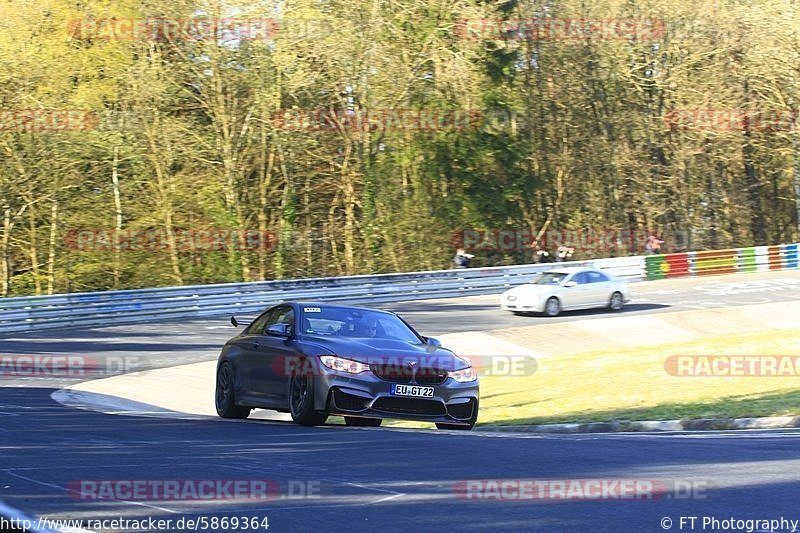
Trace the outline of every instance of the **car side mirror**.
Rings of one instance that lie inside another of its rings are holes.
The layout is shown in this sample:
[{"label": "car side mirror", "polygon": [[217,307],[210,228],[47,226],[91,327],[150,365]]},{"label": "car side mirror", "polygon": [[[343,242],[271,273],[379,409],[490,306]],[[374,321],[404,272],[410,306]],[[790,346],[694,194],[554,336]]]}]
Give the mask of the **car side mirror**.
[{"label": "car side mirror", "polygon": [[572,280],[571,281],[567,281],[563,286],[569,288],[577,286],[578,284],[576,281]]},{"label": "car side mirror", "polygon": [[266,331],[267,335],[271,336],[280,337],[285,337],[287,338],[291,336],[291,324],[275,324],[268,327]]},{"label": "car side mirror", "polygon": [[442,346],[441,341],[435,338],[429,337],[426,338],[426,343],[437,348],[441,347]]}]

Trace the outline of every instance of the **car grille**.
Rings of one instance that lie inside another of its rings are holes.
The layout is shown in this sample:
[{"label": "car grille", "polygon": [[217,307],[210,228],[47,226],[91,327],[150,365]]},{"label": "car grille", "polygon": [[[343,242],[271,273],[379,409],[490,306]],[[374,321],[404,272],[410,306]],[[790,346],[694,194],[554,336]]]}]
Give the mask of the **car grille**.
[{"label": "car grille", "polygon": [[446,414],[446,410],[443,403],[439,401],[423,399],[409,398],[381,397],[375,401],[372,407],[375,410],[387,412],[408,414],[437,416]]},{"label": "car grille", "polygon": [[448,376],[447,371],[434,369],[420,369],[415,376],[416,383],[423,385],[437,385],[443,383]]},{"label": "car grille", "polygon": [[354,411],[364,411],[368,406],[370,399],[359,396],[346,393],[338,389],[334,389],[333,395],[336,407],[343,410]]},{"label": "car grille", "polygon": [[409,383],[413,377],[413,370],[405,366],[397,365],[382,365],[374,364],[369,367],[375,375],[381,379],[395,383]]},{"label": "car grille", "polygon": [[421,385],[437,385],[443,383],[447,378],[447,371],[433,368],[425,368],[413,369],[406,366],[396,365],[371,365],[370,367],[373,373],[380,379],[394,383],[410,383],[414,382]]}]

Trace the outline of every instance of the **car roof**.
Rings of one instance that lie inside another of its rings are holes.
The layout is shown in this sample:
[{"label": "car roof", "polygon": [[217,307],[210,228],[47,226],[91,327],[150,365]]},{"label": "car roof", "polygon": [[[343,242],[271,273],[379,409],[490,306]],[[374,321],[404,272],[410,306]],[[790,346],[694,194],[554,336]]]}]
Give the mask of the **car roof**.
[{"label": "car roof", "polygon": [[542,272],[545,273],[556,273],[571,274],[589,271],[598,271],[598,269],[586,267],[566,267],[562,268],[555,268]]},{"label": "car roof", "polygon": [[276,305],[284,304],[282,305],[291,304],[301,307],[324,307],[341,309],[345,309],[376,312],[392,315],[396,314],[392,312],[374,308],[358,306],[352,306],[326,302],[308,301],[286,301]]}]

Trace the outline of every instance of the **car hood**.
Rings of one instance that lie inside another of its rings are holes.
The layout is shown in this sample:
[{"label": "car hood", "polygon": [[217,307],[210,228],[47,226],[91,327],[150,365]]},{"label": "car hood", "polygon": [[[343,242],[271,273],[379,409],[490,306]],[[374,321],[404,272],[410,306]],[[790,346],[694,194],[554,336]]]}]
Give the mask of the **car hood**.
[{"label": "car hood", "polygon": [[550,293],[559,288],[561,286],[553,285],[537,285],[531,283],[515,287],[504,292],[503,296],[509,295],[520,296],[535,296]]},{"label": "car hood", "polygon": [[441,347],[437,348],[428,344],[415,344],[389,339],[328,337],[304,336],[303,343],[306,347],[306,351],[310,356],[316,349],[320,355],[329,353],[367,364],[404,365],[413,360],[420,367],[456,370],[467,367],[468,363],[458,357],[451,351]]}]

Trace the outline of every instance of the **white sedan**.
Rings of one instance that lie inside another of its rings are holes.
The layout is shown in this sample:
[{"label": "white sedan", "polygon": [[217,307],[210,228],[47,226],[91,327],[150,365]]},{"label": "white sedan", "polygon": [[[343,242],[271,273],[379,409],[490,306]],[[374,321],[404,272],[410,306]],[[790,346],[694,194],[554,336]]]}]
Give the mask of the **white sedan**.
[{"label": "white sedan", "polygon": [[556,316],[563,310],[570,310],[594,308],[607,308],[617,311],[627,302],[631,300],[627,282],[616,278],[605,272],[596,269],[577,267],[568,267],[541,273],[529,283],[508,290],[501,295],[501,308],[516,314],[533,313],[543,313],[548,316]]}]

